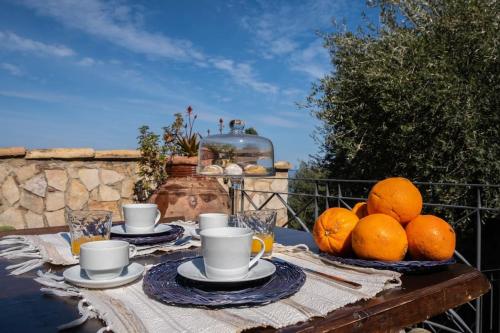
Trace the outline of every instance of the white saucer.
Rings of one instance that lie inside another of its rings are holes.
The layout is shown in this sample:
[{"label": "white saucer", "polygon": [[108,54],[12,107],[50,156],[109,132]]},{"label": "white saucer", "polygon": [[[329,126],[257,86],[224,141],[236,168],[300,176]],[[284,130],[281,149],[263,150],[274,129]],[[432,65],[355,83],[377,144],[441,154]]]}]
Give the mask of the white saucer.
[{"label": "white saucer", "polygon": [[142,276],[144,270],[144,266],[138,263],[130,263],[117,278],[106,280],[90,280],[82,269],[81,271],[80,264],[67,269],[63,272],[63,276],[66,282],[68,282],[74,285],[91,289],[99,289],[110,288],[120,286],[128,283],[133,281]]},{"label": "white saucer", "polygon": [[253,266],[245,277],[238,279],[227,280],[219,279],[210,279],[205,275],[204,268],[204,262],[202,257],[199,257],[179,265],[177,269],[178,274],[188,279],[201,282],[214,283],[236,283],[247,282],[262,279],[271,276],[276,271],[276,267],[272,262],[260,259],[255,266]]},{"label": "white saucer", "polygon": [[166,224],[158,224],[154,229],[153,231],[149,232],[132,233],[128,233],[125,229],[125,225],[116,225],[111,227],[111,233],[118,235],[129,236],[148,236],[163,233],[170,231],[172,227]]}]

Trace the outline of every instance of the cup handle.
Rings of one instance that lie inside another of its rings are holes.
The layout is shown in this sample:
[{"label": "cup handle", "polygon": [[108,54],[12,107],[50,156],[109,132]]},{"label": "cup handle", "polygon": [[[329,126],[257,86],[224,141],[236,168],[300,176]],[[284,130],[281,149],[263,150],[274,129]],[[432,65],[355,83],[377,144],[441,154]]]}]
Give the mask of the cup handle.
[{"label": "cup handle", "polygon": [[257,255],[249,262],[249,268],[252,268],[262,256],[264,254],[265,250],[265,244],[263,240],[255,236],[253,236],[252,239],[255,240],[259,241],[261,244],[261,249]]},{"label": "cup handle", "polygon": [[136,256],[137,254],[137,249],[135,245],[131,244],[129,244],[129,258],[132,258]]},{"label": "cup handle", "polygon": [[161,218],[161,211],[160,213],[159,209],[157,209],[157,215],[155,221],[155,227],[157,226]]}]

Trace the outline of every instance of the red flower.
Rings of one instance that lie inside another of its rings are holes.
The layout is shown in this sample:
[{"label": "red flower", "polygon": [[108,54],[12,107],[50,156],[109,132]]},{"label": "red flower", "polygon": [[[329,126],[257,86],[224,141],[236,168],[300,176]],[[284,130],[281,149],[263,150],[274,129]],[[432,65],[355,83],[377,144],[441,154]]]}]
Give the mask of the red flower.
[{"label": "red flower", "polygon": [[187,112],[189,116],[192,112],[192,107],[190,106],[188,106],[187,111]]}]

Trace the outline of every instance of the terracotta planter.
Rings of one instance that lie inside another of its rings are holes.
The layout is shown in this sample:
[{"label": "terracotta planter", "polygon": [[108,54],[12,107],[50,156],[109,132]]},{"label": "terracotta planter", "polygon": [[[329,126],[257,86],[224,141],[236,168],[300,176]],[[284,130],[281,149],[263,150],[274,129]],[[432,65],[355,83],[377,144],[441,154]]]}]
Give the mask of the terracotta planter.
[{"label": "terracotta planter", "polygon": [[174,156],[167,164],[166,169],[168,176],[167,181],[162,185],[158,189],[148,201],[156,203],[163,217],[176,218],[187,220],[196,220],[198,215],[205,212],[222,212],[229,213],[230,206],[228,193],[226,191],[215,178],[200,176],[196,174],[197,157],[190,157]]},{"label": "terracotta planter", "polygon": [[199,177],[196,173],[196,169],[198,160],[196,156],[194,157],[178,156],[174,156],[168,160],[166,164],[166,170],[168,177]]}]

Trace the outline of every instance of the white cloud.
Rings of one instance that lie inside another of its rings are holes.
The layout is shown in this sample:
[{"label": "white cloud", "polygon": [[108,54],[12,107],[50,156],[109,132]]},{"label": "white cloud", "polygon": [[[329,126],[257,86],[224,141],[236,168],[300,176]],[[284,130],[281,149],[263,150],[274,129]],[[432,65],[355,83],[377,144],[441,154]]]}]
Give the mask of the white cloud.
[{"label": "white cloud", "polygon": [[291,52],[298,48],[298,44],[290,39],[288,38],[282,37],[277,39],[270,41],[270,49],[272,53],[277,55],[286,54]]},{"label": "white cloud", "polygon": [[119,65],[123,63],[119,60],[115,59],[111,59],[110,61],[109,59],[109,63],[113,65]]},{"label": "white cloud", "polygon": [[6,71],[10,74],[14,76],[21,76],[23,75],[23,71],[17,66],[9,63],[0,63],[0,68]]},{"label": "white cloud", "polygon": [[305,95],[307,93],[303,91],[304,90],[293,88],[286,88],[288,89],[283,89],[282,92],[284,95],[289,96]]},{"label": "white cloud", "polygon": [[344,3],[343,1],[319,0],[304,0],[298,4],[296,3],[292,4],[287,1],[279,1],[259,2],[260,8],[241,19],[242,26],[252,34],[258,46],[262,48],[262,55],[267,58],[289,54],[300,48],[301,40],[306,37],[314,36],[314,32],[329,25],[331,18],[335,13]]},{"label": "white cloud", "polygon": [[316,40],[303,49],[292,54],[291,54],[289,62],[292,70],[303,72],[315,79],[322,78],[331,68],[328,51],[323,46],[321,40]]},{"label": "white cloud", "polygon": [[296,128],[300,127],[300,123],[294,121],[288,120],[283,117],[278,117],[270,115],[271,116],[263,116],[262,121],[268,125],[287,128]]},{"label": "white cloud", "polygon": [[60,57],[66,57],[74,55],[75,53],[73,50],[63,45],[48,44],[30,39],[22,37],[14,33],[10,32],[0,32],[0,48],[11,50],[28,52],[32,52],[36,54],[41,54]]},{"label": "white cloud", "polygon": [[331,18],[338,12],[351,4],[345,1],[317,0],[305,0],[297,4],[279,0],[275,1],[259,2],[261,8],[250,13],[241,20],[242,26],[252,35],[262,57],[266,59],[281,57],[292,70],[303,72],[308,76],[315,79],[322,77],[329,69],[328,52],[321,46],[321,38],[316,35],[316,31],[326,30],[331,26]]},{"label": "white cloud", "polygon": [[25,0],[24,4],[42,15],[52,17],[67,26],[83,31],[134,52],[178,60],[186,60],[195,59],[199,61],[204,58],[201,52],[197,51],[190,41],[179,39],[172,39],[162,35],[145,31],[136,26],[136,22],[132,13],[136,14],[132,8],[122,5],[117,7],[115,2],[103,2],[96,0],[87,0],[83,1],[73,0],[62,1],[54,0],[39,1],[35,0]]},{"label": "white cloud", "polygon": [[[250,87],[258,92],[269,93],[277,92],[278,88],[272,84],[257,79],[250,65],[243,63],[237,63],[232,60],[226,59],[220,60],[216,57],[206,55],[195,47],[190,40],[170,38],[162,34],[149,32],[142,28],[143,15],[138,8],[124,5],[117,5],[116,1],[106,2],[98,0],[68,0],[64,1],[54,0],[39,1],[35,0],[23,0],[24,5],[35,10],[38,14],[54,18],[65,26],[73,28],[102,39],[131,51],[153,57],[159,57],[179,61],[187,61],[201,68],[212,66],[230,75],[236,82]],[[81,60],[79,65],[90,65],[89,61]],[[290,46],[283,42],[280,48],[289,48]]]},{"label": "white cloud", "polygon": [[236,82],[240,84],[249,86],[255,90],[259,92],[266,93],[273,93],[273,94],[278,92],[278,87],[269,83],[263,82],[257,79],[254,74],[252,68],[249,64],[241,63],[236,63],[232,60],[228,59],[210,59],[210,61],[214,67],[220,70],[227,72]]},{"label": "white cloud", "polygon": [[86,58],[83,58],[79,61],[77,63],[78,65],[86,67],[92,66],[96,64],[96,61],[92,58],[88,57],[84,57]]},{"label": "white cloud", "polygon": [[33,100],[45,102],[60,102],[64,100],[74,99],[75,97],[73,96],[42,91],[28,91],[6,90],[0,90],[0,96],[23,99]]}]

